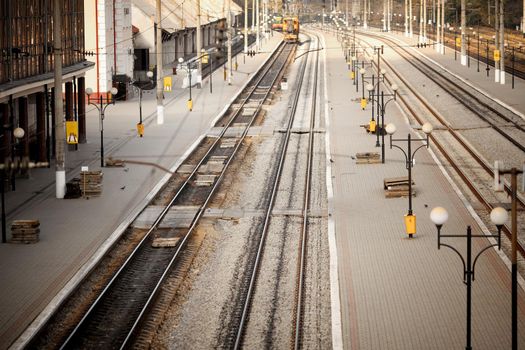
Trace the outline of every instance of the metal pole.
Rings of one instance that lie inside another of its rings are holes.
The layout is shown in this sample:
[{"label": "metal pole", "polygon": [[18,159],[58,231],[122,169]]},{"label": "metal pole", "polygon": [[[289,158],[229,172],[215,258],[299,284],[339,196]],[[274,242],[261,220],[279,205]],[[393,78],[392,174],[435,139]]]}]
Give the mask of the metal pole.
[{"label": "metal pole", "polygon": [[212,93],[212,83],[213,67],[213,60],[211,52],[210,55],[210,93]]},{"label": "metal pole", "polygon": [[143,120],[142,117],[142,88],[139,88],[139,115],[140,123],[141,125]]},{"label": "metal pole", "polygon": [[455,33],[454,38],[454,52],[455,50],[454,55],[456,61],[457,59],[457,34],[455,31],[454,35]]},{"label": "metal pole", "polygon": [[[197,55],[201,55],[202,43],[201,20],[201,7],[200,0],[196,0],[197,12],[197,22],[196,49]],[[197,70],[198,68],[197,76],[197,80],[198,86],[199,88],[202,83],[202,60],[201,59],[197,60]]]},{"label": "metal pole", "polygon": [[[511,238],[511,266],[512,300],[511,306],[512,310],[512,349],[517,350],[518,348],[517,324],[518,318],[517,312],[518,308],[517,298],[518,294],[517,281],[517,247],[517,176],[518,172],[516,168],[511,168],[511,190],[512,194],[511,221],[511,229],[512,233]],[[525,174],[521,175],[525,177]]]},{"label": "metal pole", "polygon": [[382,106],[381,119],[381,144],[382,160],[383,165],[385,162],[385,153],[384,130],[384,118],[385,110],[384,97],[384,93],[382,90],[381,95],[381,102]]},{"label": "metal pole", "polygon": [[478,27],[478,32],[477,49],[477,72],[481,71],[480,70],[480,42],[479,33],[479,29]]},{"label": "metal pole", "polygon": [[156,95],[157,105],[157,124],[164,124],[164,117],[163,94],[163,71],[162,54],[163,56],[162,47],[162,29],[161,4],[161,0],[156,0],[156,21],[157,25],[156,30],[156,51],[157,83]]},{"label": "metal pole", "polygon": [[1,186],[0,184],[1,192],[1,198],[2,210],[1,214],[2,224],[2,243],[6,243],[7,242],[6,238],[7,234],[6,221],[5,198],[5,171],[3,168],[1,171],[0,169],[1,177]]},{"label": "metal pole", "polygon": [[408,146],[407,159],[408,179],[408,190],[409,188],[408,194],[409,204],[408,215],[412,215],[412,176],[411,171],[412,167],[412,163],[411,142],[411,136],[412,135],[408,134]]},{"label": "metal pole", "polygon": [[489,73],[490,69],[489,64],[489,39],[487,39],[486,52],[486,71],[487,77],[489,77]]},{"label": "metal pole", "polygon": [[467,321],[466,328],[467,326],[466,333],[466,349],[468,350],[472,349],[471,342],[471,306],[472,300],[471,296],[472,286],[472,237],[471,228],[472,227],[468,226],[467,231],[467,261],[466,265],[467,270],[466,273],[467,299],[467,318],[466,323]]},{"label": "metal pole", "polygon": [[467,34],[467,60],[468,64],[467,64],[470,69],[470,36],[471,35]]},{"label": "metal pole", "polygon": [[189,85],[189,93],[190,109],[188,110],[192,111],[192,84],[191,79],[192,75],[191,70],[191,66],[190,62],[187,63],[188,67]]},{"label": "metal pole", "polygon": [[514,86],[515,67],[514,68],[515,62],[515,49],[516,48],[512,47],[512,89],[514,89],[515,85]]},{"label": "metal pole", "polygon": [[461,0],[461,65],[464,65],[463,66],[467,64],[466,59],[466,48],[465,44],[466,28],[466,0]]},{"label": "metal pole", "polygon": [[248,51],[248,0],[244,0],[244,54],[246,55]]},{"label": "metal pole", "polygon": [[56,149],[55,165],[56,198],[61,199],[65,196],[66,185],[65,162],[65,133],[63,121],[62,81],[62,16],[61,12],[62,6],[62,1],[58,0],[54,0],[53,23],[53,35],[54,57],[54,106],[55,134],[55,151]]},{"label": "metal pole", "polygon": [[104,128],[103,126],[104,116],[103,99],[101,95],[99,96],[100,104],[100,151],[101,155],[100,164],[101,167],[104,167],[104,152],[103,133]]}]

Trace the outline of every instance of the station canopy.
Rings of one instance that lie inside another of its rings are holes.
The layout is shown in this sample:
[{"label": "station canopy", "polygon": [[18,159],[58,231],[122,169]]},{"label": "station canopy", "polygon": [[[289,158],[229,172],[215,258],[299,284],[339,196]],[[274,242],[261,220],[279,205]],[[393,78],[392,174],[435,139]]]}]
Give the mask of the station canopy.
[{"label": "station canopy", "polygon": [[[161,0],[162,29],[167,32],[174,32],[188,28],[192,28],[197,26],[197,0]],[[207,0],[200,0],[201,12],[201,25],[216,21],[222,18],[226,18],[227,5],[227,1]],[[132,0],[133,6],[149,17],[155,18],[156,12],[156,0]],[[230,0],[230,10],[233,16],[242,14],[242,8]]]}]

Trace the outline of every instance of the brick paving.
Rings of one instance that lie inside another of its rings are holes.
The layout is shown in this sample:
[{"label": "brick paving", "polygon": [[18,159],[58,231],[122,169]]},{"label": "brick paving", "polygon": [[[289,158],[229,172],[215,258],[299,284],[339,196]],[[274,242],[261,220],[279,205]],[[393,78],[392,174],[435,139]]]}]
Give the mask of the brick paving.
[{"label": "brick paving", "polygon": [[[412,240],[404,233],[403,215],[408,211],[408,198],[385,199],[383,191],[383,178],[407,176],[404,157],[400,150],[389,149],[387,136],[386,164],[355,165],[354,153],[381,151],[375,145],[375,136],[367,134],[361,126],[370,120],[370,106],[363,112],[355,98],[360,96],[352,85],[339,43],[332,35],[325,33],[326,45],[328,94],[329,98],[332,175],[334,190],[333,204],[339,267],[343,340],[345,349],[458,349],[465,346],[466,300],[466,288],[462,281],[462,265],[458,257],[448,248],[437,249],[437,232],[429,217],[430,210],[437,205],[448,209],[450,217],[443,229],[443,233],[465,234],[467,225],[472,225],[474,233],[481,233],[480,229],[427,150],[418,150],[413,175],[418,196],[413,199],[413,209],[417,219],[417,233]],[[473,284],[472,342],[475,349],[510,349],[511,332],[510,287],[510,272],[493,249],[483,255],[476,267],[476,279]],[[396,138],[406,138],[409,128],[396,106],[391,102],[387,108],[388,122],[394,122],[397,128]],[[525,295],[520,288],[519,325],[520,347],[525,346]],[[465,239],[448,239],[448,242],[465,254]],[[473,244],[475,253],[487,243],[487,239],[476,239]],[[399,145],[406,149],[406,142]]]}]

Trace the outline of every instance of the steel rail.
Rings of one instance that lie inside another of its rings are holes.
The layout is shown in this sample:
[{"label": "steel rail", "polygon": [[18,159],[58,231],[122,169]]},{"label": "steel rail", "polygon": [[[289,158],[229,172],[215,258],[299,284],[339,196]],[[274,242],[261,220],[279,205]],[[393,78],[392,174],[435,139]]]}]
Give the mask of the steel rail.
[{"label": "steel rail", "polygon": [[295,311],[294,344],[294,349],[298,350],[301,344],[300,339],[302,333],[302,329],[301,325],[302,321],[303,303],[303,290],[306,268],[307,247],[308,237],[308,213],[310,209],[310,198],[311,186],[312,168],[314,149],[314,134],[317,97],[319,62],[320,41],[317,33],[315,36],[317,41],[316,60],[315,64],[312,103],[310,118],[310,124],[308,144],[308,154],[306,174],[306,179],[303,203],[303,219],[301,237],[301,242],[299,252],[299,258],[298,275]]},{"label": "steel rail", "polygon": [[[459,92],[465,94],[481,106],[489,110],[498,117],[513,125],[523,132],[525,132],[525,128],[519,124],[511,120],[501,112],[484,102],[478,97],[450,79],[442,75],[435,69],[425,62],[422,59],[410,52],[404,47],[395,44],[393,40],[374,34],[365,34],[361,32],[361,34],[377,38],[391,43],[389,46],[399,54],[401,50],[412,57],[412,59],[406,59],[409,63],[424,74],[430,72],[434,74],[435,78],[428,76],[430,79],[444,90],[448,92],[451,88],[444,85],[449,84]],[[486,122],[495,130],[516,146],[516,147],[525,152],[525,145],[518,141],[508,134],[501,128],[495,124],[495,121],[491,121],[473,106],[465,102],[469,99],[461,98],[456,94],[448,93],[473,113]],[[503,106],[499,106],[505,109],[508,113],[515,114]],[[517,114],[515,118],[520,118]],[[414,62],[418,62],[419,66]]]},{"label": "steel rail", "polygon": [[304,59],[299,76],[300,78],[294,97],[286,132],[285,139],[281,148],[280,156],[274,182],[272,189],[269,203],[265,213],[264,225],[262,229],[257,252],[255,259],[254,265],[252,270],[248,289],[246,293],[241,316],[236,332],[235,341],[233,349],[238,350],[242,345],[245,327],[251,306],[251,302],[255,288],[257,278],[260,264],[262,257],[267,234],[271,218],[271,214],[274,204],[280,182],[280,179],[286,155],[292,127],[294,121],[300,93],[305,74],[307,60]]},{"label": "steel rail", "polygon": [[[184,189],[188,186],[200,167],[208,156],[215,148],[242,110],[242,108],[258,89],[258,84],[265,78],[267,74],[288,45],[282,42],[278,48],[274,53],[271,60],[264,67],[262,73],[255,75],[250,79],[256,82],[249,92],[247,97],[243,98],[239,108],[234,112],[226,125],[222,128],[221,132],[195,167],[165,208],[161,212],[148,231],[115,274],[111,279],[63,344],[60,349],[67,349],[69,345],[98,304],[106,294],[113,284],[120,276],[130,263],[140,249],[147,241],[152,233],[165,216],[172,205],[177,200]],[[121,344],[121,348],[125,347],[134,332],[137,325],[159,289],[159,287],[185,244],[189,235],[188,233],[182,241],[170,262],[150,296],[146,304],[141,311],[131,330],[129,331],[123,344]],[[261,102],[254,114],[251,121],[247,126],[243,134],[245,136],[256,117],[263,102]],[[232,155],[222,171],[220,179],[226,170],[233,157]],[[212,190],[212,195],[218,186],[219,181],[218,180]],[[194,219],[191,228],[195,227],[198,220]],[[265,99],[271,90],[270,88],[261,101]],[[239,142],[235,150],[234,154],[238,148],[241,142]],[[206,201],[207,205],[211,194]],[[198,217],[201,217],[202,208]]]},{"label": "steel rail", "polygon": [[[462,138],[454,129],[452,129],[435,108],[430,105],[407,81],[389,62],[384,59],[382,60],[391,70],[404,84],[422,104],[446,129],[454,138],[480,165],[492,178],[494,173],[491,167],[486,164],[481,158]],[[440,151],[463,181],[471,191],[474,196],[483,204],[489,212],[495,207],[487,201],[465,173],[452,157],[448,154],[445,148],[436,138],[433,134],[430,134],[433,143]],[[406,100],[402,95],[398,94],[398,100],[402,101],[406,108],[414,118],[422,125],[425,121],[420,118],[417,113]],[[511,238],[511,232],[508,226],[505,224],[502,230],[509,239]],[[525,256],[525,250],[521,242],[518,241],[518,250],[523,258]],[[509,195],[511,192],[510,188],[505,183],[505,190]],[[518,201],[522,207],[525,207],[524,203],[518,196]],[[385,79],[390,83],[389,78]],[[387,38],[385,41],[389,41]]]}]

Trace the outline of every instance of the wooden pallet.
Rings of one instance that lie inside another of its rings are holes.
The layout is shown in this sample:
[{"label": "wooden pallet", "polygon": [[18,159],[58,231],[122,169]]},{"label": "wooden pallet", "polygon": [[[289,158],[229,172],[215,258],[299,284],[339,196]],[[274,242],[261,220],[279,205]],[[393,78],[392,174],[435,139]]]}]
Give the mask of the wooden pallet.
[{"label": "wooden pallet", "polygon": [[356,164],[374,164],[381,163],[381,161],[380,156],[378,152],[366,152],[362,153],[356,153],[355,157],[356,159]]},{"label": "wooden pallet", "polygon": [[11,232],[12,236],[11,243],[24,244],[30,244],[35,243],[39,241],[40,225],[39,220],[14,220],[11,224]]}]

